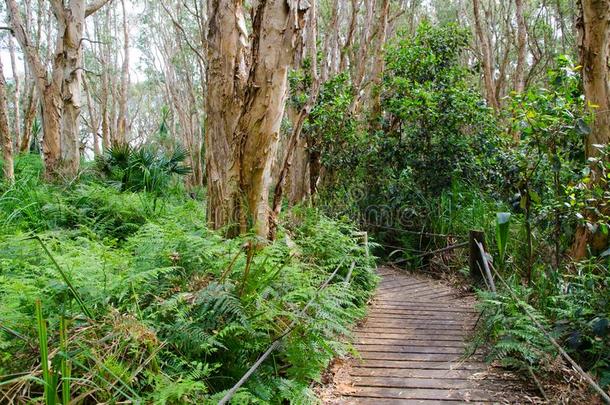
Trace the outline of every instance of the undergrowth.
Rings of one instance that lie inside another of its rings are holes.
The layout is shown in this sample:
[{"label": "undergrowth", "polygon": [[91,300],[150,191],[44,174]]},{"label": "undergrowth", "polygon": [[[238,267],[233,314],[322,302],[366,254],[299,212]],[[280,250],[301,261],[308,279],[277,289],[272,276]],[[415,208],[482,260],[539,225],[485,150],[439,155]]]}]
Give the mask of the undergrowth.
[{"label": "undergrowth", "polygon": [[[251,235],[229,240],[206,228],[204,204],[188,197],[179,188],[164,195],[124,191],[91,175],[63,188],[41,182],[39,160],[26,155],[17,162],[17,183],[0,187],[0,403],[42,402],[46,385],[58,399],[69,393],[70,403],[117,402],[126,401],[162,404],[215,403],[294,320],[296,325],[275,354],[264,363],[234,398],[234,403],[311,403],[315,401],[309,387],[334,356],[351,350],[338,338],[349,333],[349,325],[364,316],[366,303],[376,283],[372,261],[350,223],[330,220],[312,209],[296,208],[285,216],[277,241],[260,248]],[[37,301],[48,333],[49,373],[42,373],[36,316]],[[338,266],[340,270],[327,289],[317,293],[318,288]],[[300,319],[295,316],[313,298],[313,302]],[[349,282],[345,282],[351,263],[355,263]]]}]

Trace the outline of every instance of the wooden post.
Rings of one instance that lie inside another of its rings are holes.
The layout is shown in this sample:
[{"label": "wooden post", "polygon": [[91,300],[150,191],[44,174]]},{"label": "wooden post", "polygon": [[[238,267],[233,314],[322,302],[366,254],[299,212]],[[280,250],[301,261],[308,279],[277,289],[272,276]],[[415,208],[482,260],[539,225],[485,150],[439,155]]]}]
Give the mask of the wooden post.
[{"label": "wooden post", "polygon": [[484,262],[479,249],[477,242],[481,243],[486,251],[485,236],[484,231],[476,230],[470,230],[469,235],[469,262],[470,274],[473,279],[477,281],[484,281],[485,279],[482,273],[484,266]]}]

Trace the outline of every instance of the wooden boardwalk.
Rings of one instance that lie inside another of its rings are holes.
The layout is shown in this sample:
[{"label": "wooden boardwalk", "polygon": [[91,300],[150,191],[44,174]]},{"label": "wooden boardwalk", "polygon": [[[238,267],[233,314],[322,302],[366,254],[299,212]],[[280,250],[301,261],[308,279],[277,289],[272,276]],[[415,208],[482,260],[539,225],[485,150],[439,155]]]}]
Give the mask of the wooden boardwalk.
[{"label": "wooden boardwalk", "polygon": [[333,400],[325,403],[356,404],[411,404],[488,403],[511,402],[503,391],[506,387],[504,381],[488,377],[488,368],[479,353],[465,359],[465,340],[472,331],[477,320],[473,298],[458,298],[455,290],[431,279],[402,273],[389,269],[379,269],[382,279],[374,302],[365,323],[355,331],[355,346],[361,358],[343,367],[345,372],[335,375],[334,389]]}]

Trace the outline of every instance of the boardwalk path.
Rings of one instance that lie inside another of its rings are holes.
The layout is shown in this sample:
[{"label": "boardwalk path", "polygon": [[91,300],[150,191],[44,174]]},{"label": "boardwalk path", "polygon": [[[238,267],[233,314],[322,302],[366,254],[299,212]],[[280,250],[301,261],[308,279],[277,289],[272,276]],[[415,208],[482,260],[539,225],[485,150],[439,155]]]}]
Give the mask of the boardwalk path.
[{"label": "boardwalk path", "polygon": [[479,354],[464,360],[465,341],[477,321],[477,314],[474,309],[474,300],[470,298],[458,298],[453,289],[431,279],[403,273],[388,269],[380,269],[381,280],[376,298],[371,308],[366,322],[356,330],[354,343],[360,354],[360,359],[351,361],[340,378],[341,382],[335,381],[335,397],[341,398],[331,403],[352,404],[445,404],[460,402],[479,403],[507,401],[507,396],[502,391],[505,382],[487,377],[487,366]]}]

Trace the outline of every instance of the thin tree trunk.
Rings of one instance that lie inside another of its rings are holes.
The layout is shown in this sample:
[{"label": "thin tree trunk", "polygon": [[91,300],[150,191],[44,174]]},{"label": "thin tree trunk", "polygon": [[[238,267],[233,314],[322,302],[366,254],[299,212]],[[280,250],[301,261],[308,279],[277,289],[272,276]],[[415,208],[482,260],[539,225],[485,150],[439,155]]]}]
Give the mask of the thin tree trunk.
[{"label": "thin tree trunk", "polygon": [[484,87],[487,101],[492,108],[497,111],[499,108],[499,104],[495,92],[495,81],[493,71],[491,52],[488,36],[485,34],[481,20],[479,0],[473,0],[473,9],[476,35],[480,48],[480,52],[481,56],[480,60],[483,71]]},{"label": "thin tree trunk", "polygon": [[20,45],[23,52],[33,73],[37,87],[42,99],[42,103],[43,131],[44,133],[42,145],[45,168],[45,174],[47,178],[53,178],[59,173],[61,160],[60,134],[61,126],[60,124],[62,103],[60,91],[61,88],[53,78],[50,80],[47,79],[47,72],[37,53],[37,49],[31,41],[28,34],[25,30],[17,4],[14,0],[6,0],[10,21],[14,35]]},{"label": "thin tree trunk", "polygon": [[527,49],[526,47],[527,43],[527,34],[525,18],[523,12],[523,6],[524,0],[515,0],[515,15],[517,22],[517,62],[515,70],[514,88],[516,92],[520,93],[524,91],[525,85],[525,77],[524,72],[526,63]]},{"label": "thin tree trunk", "polygon": [[39,94],[34,83],[32,83],[27,93],[28,94],[24,108],[23,127],[23,135],[20,144],[20,153],[28,152],[30,149],[32,138],[33,125],[36,118],[36,114],[39,100]]},{"label": "thin tree trunk", "polygon": [[354,38],[356,30],[359,11],[359,0],[351,0],[351,9],[350,22],[346,39],[345,43],[341,52],[340,67],[340,71],[344,71],[353,63],[354,55],[353,47],[354,43]]},{"label": "thin tree trunk", "polygon": [[13,143],[10,132],[8,118],[8,106],[6,92],[6,82],[1,61],[0,62],[0,140],[3,152],[3,169],[4,179],[10,182],[14,182]]},{"label": "thin tree trunk", "polygon": [[94,154],[95,158],[101,154],[99,138],[98,129],[99,131],[99,123],[97,115],[94,108],[93,101],[86,76],[83,80],[83,87],[86,94],[90,128],[92,136],[92,141]]},{"label": "thin tree trunk", "polygon": [[309,169],[309,153],[307,149],[307,138],[301,135],[298,139],[291,165],[290,172],[290,188],[289,201],[291,206],[304,202],[310,195],[310,187],[309,182],[310,178]]},{"label": "thin tree trunk", "polygon": [[390,5],[390,0],[383,0],[381,7],[381,15],[378,30],[377,47],[375,51],[375,62],[372,71],[372,82],[373,86],[371,92],[371,120],[373,127],[377,129],[380,127],[379,123],[379,119],[381,115],[381,89],[380,89],[385,65],[384,48],[386,42],[388,26],[388,17]]},{"label": "thin tree trunk", "polygon": [[300,143],[303,126],[307,118],[317,99],[320,83],[317,66],[317,7],[316,0],[313,0],[310,8],[308,17],[307,48],[308,54],[311,59],[311,70],[312,84],[309,98],[297,115],[293,125],[293,129],[288,142],[287,149],[274,191],[273,199],[269,221],[269,239],[275,239],[279,217],[281,210],[284,193],[285,183],[289,174],[294,154],[296,149]]},{"label": "thin tree trunk", "polygon": [[21,89],[19,76],[16,67],[16,61],[14,44],[12,36],[8,36],[8,46],[10,57],[12,74],[15,85],[14,89],[13,98],[14,109],[13,126],[13,132],[16,144],[16,149],[19,150],[20,146],[19,146],[21,139],[21,132],[20,128],[21,122],[21,108],[20,103],[21,93]]},{"label": "thin tree trunk", "polygon": [[129,34],[125,4],[125,0],[121,0],[121,4],[123,17],[123,60],[121,76],[121,82],[119,91],[118,110],[117,137],[118,142],[122,143],[126,142],[127,126],[127,94],[129,83]]}]

